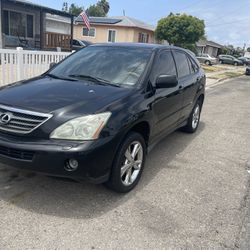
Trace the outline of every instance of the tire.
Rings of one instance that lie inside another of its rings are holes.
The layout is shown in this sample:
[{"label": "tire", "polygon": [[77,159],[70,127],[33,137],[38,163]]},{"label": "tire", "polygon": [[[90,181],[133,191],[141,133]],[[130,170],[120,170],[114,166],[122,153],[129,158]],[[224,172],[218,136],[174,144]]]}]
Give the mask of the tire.
[{"label": "tire", "polygon": [[207,65],[211,65],[211,62],[209,61],[205,61],[206,66]]},{"label": "tire", "polygon": [[223,61],[221,60],[218,61],[220,62],[218,63],[223,64]]},{"label": "tire", "polygon": [[[105,184],[106,187],[116,192],[121,193],[126,193],[130,191],[137,185],[139,181],[145,164],[146,154],[146,144],[144,138],[138,133],[130,132],[120,146],[114,160],[109,180]],[[135,147],[139,148],[138,153],[133,157],[131,153],[136,152]],[[124,169],[124,173],[122,175],[122,168]]]},{"label": "tire", "polygon": [[188,133],[195,133],[198,128],[200,120],[200,116],[202,108],[202,102],[199,100],[198,100],[195,105],[188,119],[187,125],[185,127],[184,126],[182,130]]},{"label": "tire", "polygon": [[245,63],[242,65],[245,67],[248,65]]},{"label": "tire", "polygon": [[238,66],[238,63],[236,62],[234,62],[234,66]]}]

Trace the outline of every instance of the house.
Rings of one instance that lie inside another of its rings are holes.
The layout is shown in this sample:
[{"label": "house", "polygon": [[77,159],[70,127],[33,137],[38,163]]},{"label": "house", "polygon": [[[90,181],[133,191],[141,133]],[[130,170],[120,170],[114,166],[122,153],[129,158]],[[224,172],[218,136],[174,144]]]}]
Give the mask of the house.
[{"label": "house", "polygon": [[154,43],[155,39],[154,34],[155,28],[152,26],[143,22],[133,18],[125,16],[117,16],[115,17],[90,17],[90,22],[91,26],[90,30],[87,29],[83,22],[81,17],[76,18],[75,20],[73,38],[77,39],[90,41],[95,43],[116,42],[131,42],[150,43]]},{"label": "house", "polygon": [[53,50],[60,46],[64,50],[71,50],[71,43],[73,32],[73,16],[67,13],[32,3],[25,0],[0,0],[0,48],[11,48],[20,47],[45,50]]},{"label": "house", "polygon": [[196,46],[198,54],[209,54],[210,56],[217,57],[220,52],[220,51],[223,47],[223,45],[221,45],[212,41],[200,40],[200,41],[196,43]]},{"label": "house", "polygon": [[244,53],[244,57],[250,58],[250,51],[249,53],[248,51]]}]

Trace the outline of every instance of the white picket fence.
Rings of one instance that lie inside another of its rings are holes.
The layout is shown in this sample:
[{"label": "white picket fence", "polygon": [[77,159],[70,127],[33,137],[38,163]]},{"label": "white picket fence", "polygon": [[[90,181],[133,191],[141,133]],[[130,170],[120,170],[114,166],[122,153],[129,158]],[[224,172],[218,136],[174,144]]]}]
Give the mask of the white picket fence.
[{"label": "white picket fence", "polygon": [[37,51],[23,50],[22,48],[18,48],[15,50],[0,49],[0,86],[37,76],[43,73],[49,69],[50,63],[54,62],[56,63],[62,60],[66,57],[72,53],[68,52],[59,52],[41,51]]}]

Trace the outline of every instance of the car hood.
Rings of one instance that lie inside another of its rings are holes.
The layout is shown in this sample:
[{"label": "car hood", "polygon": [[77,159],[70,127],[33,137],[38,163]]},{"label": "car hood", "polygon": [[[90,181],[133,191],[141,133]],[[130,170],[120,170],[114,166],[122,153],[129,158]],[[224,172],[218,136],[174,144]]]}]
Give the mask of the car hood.
[{"label": "car hood", "polygon": [[104,109],[116,100],[129,95],[131,89],[115,87],[116,86],[100,85],[85,81],[71,81],[51,78],[46,76],[32,79],[27,81],[22,81],[0,88],[0,104],[35,111],[49,113],[63,110],[69,112],[80,110],[81,113],[86,114],[94,113]]}]

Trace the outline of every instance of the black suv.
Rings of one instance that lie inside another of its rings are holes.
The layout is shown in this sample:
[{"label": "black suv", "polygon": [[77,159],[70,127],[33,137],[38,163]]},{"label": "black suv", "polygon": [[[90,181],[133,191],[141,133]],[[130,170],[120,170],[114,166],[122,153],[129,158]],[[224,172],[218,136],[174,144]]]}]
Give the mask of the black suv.
[{"label": "black suv", "polygon": [[118,192],[128,192],[138,183],[144,166],[147,150],[164,136],[179,128],[191,133],[195,132],[198,126],[204,98],[205,82],[205,75],[198,62],[191,52],[176,47],[157,45],[129,44],[105,44],[90,46],[73,54],[41,76],[25,81],[2,87],[0,93],[0,162],[15,167],[43,173],[49,175],[67,177],[80,181],[85,180],[94,183],[104,183],[112,189]]}]

